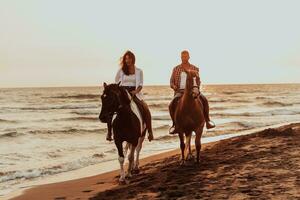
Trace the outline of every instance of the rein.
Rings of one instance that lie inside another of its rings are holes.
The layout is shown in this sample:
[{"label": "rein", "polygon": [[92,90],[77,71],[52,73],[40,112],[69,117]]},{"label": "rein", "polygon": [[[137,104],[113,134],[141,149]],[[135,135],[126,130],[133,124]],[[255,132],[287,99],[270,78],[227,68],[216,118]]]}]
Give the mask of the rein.
[{"label": "rein", "polygon": [[111,116],[118,115],[119,111],[123,108],[130,105],[130,103],[133,99],[133,97],[129,94],[127,90],[125,90],[127,95],[128,95],[129,100],[129,104],[122,104],[120,97],[120,95],[115,92],[113,92],[117,97],[117,98],[119,105],[117,110],[115,111],[114,111],[107,113],[107,117],[108,115]]}]

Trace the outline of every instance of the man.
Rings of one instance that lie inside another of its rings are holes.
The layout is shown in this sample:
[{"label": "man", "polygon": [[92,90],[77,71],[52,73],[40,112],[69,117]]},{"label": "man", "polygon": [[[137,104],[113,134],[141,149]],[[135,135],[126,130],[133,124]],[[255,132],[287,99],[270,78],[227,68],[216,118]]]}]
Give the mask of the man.
[{"label": "man", "polygon": [[[173,134],[178,133],[177,132],[174,121],[174,116],[175,110],[177,106],[178,101],[183,94],[184,92],[186,81],[187,76],[186,71],[191,70],[197,71],[199,74],[199,69],[195,66],[189,63],[190,56],[188,51],[185,50],[181,52],[181,57],[182,63],[174,68],[172,74],[170,81],[170,86],[174,91],[174,98],[171,102],[169,106],[169,109],[170,113],[173,123],[173,125],[170,130],[170,134]],[[215,128],[215,124],[210,120],[209,113],[209,105],[207,100],[205,96],[199,91],[199,96],[200,99],[204,107],[204,115],[207,129]],[[197,79],[195,84],[198,89],[199,90],[201,81]]]}]

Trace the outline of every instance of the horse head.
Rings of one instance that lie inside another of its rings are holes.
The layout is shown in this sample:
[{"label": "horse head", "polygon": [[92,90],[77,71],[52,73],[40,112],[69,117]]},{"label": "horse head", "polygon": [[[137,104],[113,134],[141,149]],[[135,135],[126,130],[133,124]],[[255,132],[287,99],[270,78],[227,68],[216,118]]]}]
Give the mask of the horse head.
[{"label": "horse head", "polygon": [[120,82],[117,84],[111,84],[107,85],[105,82],[103,85],[104,90],[101,96],[102,105],[101,110],[99,117],[100,121],[104,123],[107,123],[109,119],[122,108],[130,103],[130,100],[127,93],[124,88],[120,87]]},{"label": "horse head", "polygon": [[188,70],[186,71],[187,75],[186,84],[185,92],[189,92],[187,93],[193,97],[193,98],[197,98],[199,94],[199,90],[198,87],[197,82],[200,81],[199,75],[197,71],[193,70]]}]

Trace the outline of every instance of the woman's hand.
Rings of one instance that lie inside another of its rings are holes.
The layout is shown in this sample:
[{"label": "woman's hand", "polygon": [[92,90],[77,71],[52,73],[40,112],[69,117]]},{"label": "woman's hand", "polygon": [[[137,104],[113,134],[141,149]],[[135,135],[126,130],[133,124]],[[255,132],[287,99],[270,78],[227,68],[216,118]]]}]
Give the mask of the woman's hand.
[{"label": "woman's hand", "polygon": [[139,92],[136,90],[134,90],[130,92],[133,96],[137,94]]}]

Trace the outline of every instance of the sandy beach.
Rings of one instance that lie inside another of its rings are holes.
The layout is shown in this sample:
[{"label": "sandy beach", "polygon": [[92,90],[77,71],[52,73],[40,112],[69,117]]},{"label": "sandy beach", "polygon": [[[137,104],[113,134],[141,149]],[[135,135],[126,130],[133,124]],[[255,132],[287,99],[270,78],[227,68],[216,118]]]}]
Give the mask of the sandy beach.
[{"label": "sandy beach", "polygon": [[201,164],[198,166],[192,162],[188,162],[183,166],[179,166],[179,149],[149,157],[142,160],[141,165],[141,172],[130,179],[126,185],[118,185],[118,170],[86,178],[57,183],[38,186],[27,190],[20,196],[14,198],[15,200],[66,199],[92,199],[96,200],[105,199],[300,199],[300,123],[296,123],[273,129],[268,129],[248,135],[240,136],[224,140],[203,145],[201,157]]},{"label": "sandy beach", "polygon": [[[0,1],[0,109],[0,200],[136,200],[159,199],[163,200],[226,199],[259,199],[300,200],[300,38],[299,13],[300,1],[198,1],[60,1],[46,0],[10,1]],[[192,137],[185,138],[189,145],[182,144],[182,137],[171,133],[176,124],[174,132],[194,130]],[[129,148],[123,160],[122,151],[127,145],[125,141],[136,145],[133,159],[133,148]],[[183,145],[189,150],[185,153],[186,161],[181,158]],[[199,155],[199,142],[200,138],[202,147]],[[203,132],[198,134],[204,121]]]}]

